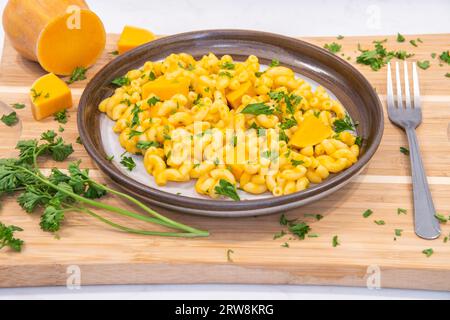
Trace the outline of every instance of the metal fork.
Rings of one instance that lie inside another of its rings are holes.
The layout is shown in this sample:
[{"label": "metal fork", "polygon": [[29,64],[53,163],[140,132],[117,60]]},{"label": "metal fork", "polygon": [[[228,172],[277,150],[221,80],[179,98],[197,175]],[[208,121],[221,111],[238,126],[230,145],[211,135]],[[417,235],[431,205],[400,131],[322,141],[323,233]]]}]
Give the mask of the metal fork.
[{"label": "metal fork", "polygon": [[414,211],[415,233],[420,237],[426,239],[436,239],[440,234],[440,227],[439,222],[435,216],[436,213],[431,194],[429,188],[426,175],[421,157],[417,138],[415,130],[422,122],[422,117],[418,74],[415,62],[412,66],[413,88],[413,105],[411,101],[408,71],[408,65],[406,61],[404,63],[404,89],[405,99],[403,104],[402,90],[399,63],[396,61],[396,85],[397,95],[395,98],[391,70],[391,63],[388,64],[387,85],[387,107],[389,119],[396,125],[405,130],[409,144],[412,177],[414,206]]}]

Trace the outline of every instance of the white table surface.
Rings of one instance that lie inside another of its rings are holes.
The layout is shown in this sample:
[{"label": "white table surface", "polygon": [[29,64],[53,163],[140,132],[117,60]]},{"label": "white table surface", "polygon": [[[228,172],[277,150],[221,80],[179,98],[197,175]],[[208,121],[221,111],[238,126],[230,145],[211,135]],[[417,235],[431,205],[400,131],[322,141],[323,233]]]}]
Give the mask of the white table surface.
[{"label": "white table surface", "polygon": [[[136,0],[88,0],[92,9],[102,18],[108,32],[119,33],[125,23],[147,28],[158,34],[170,34],[201,29],[224,28],[252,29],[275,32],[287,35],[319,36],[324,35],[382,35],[386,34],[445,33],[450,32],[450,0],[400,0],[396,1],[378,0],[316,0],[312,1],[286,0],[275,1],[271,0],[170,0],[158,1]],[[434,299],[450,299],[450,293],[425,291],[384,289],[372,290],[364,288],[298,286],[284,285],[128,285],[126,286],[83,286],[78,290],[52,287],[36,288],[0,289],[0,299],[195,299]],[[3,30],[0,25],[0,44],[3,44]],[[0,8],[4,7],[7,1],[0,0]]]}]

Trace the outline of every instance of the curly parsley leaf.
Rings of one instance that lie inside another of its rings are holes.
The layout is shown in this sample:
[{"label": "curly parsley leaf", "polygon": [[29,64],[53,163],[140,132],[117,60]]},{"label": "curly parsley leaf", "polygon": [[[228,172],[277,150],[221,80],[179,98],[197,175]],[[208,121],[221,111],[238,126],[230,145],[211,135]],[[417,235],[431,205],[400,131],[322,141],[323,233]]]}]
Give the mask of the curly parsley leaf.
[{"label": "curly parsley leaf", "polygon": [[63,110],[58,112],[54,114],[54,120],[61,124],[66,124],[68,122],[68,118],[67,111],[66,109]]},{"label": "curly parsley leaf", "polygon": [[338,133],[345,131],[355,131],[356,129],[354,124],[352,120],[349,115],[347,115],[343,118],[345,119],[338,119],[334,121],[334,130],[337,134]]},{"label": "curly parsley leaf", "polygon": [[236,186],[227,181],[223,179],[219,180],[219,185],[215,187],[215,192],[220,195],[227,197],[235,201],[240,201],[240,198],[237,192]]},{"label": "curly parsley leaf", "polygon": [[71,75],[69,80],[67,82],[68,84],[72,84],[77,81],[81,81],[86,79],[86,76],[87,68],[81,67],[76,67],[73,71]]},{"label": "curly parsley leaf", "polygon": [[332,53],[335,54],[341,51],[342,45],[339,44],[335,42],[333,42],[329,44],[325,44],[324,47],[326,49]]},{"label": "curly parsley leaf", "polygon": [[129,78],[125,76],[121,77],[119,77],[113,80],[111,83],[115,85],[120,87],[128,85],[130,85],[131,82]]},{"label": "curly parsley leaf", "polygon": [[6,125],[10,127],[13,126],[18,123],[19,119],[18,120],[17,113],[15,112],[11,112],[11,113],[7,115],[3,115],[0,120]]},{"label": "curly parsley leaf", "polygon": [[20,239],[14,237],[14,233],[23,231],[24,230],[14,225],[8,226],[7,226],[2,223],[0,223],[0,250],[5,247],[8,247],[17,252],[21,252],[22,246],[24,242]]},{"label": "curly parsley leaf", "polygon": [[272,115],[274,112],[274,110],[269,106],[263,103],[254,103],[246,106],[246,107],[240,112],[244,114],[263,115]]}]

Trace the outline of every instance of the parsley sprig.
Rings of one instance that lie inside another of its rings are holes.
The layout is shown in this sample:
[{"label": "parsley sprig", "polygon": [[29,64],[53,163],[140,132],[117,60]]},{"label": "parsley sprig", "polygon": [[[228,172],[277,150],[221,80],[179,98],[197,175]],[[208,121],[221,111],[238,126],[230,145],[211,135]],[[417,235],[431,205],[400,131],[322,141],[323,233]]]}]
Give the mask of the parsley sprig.
[{"label": "parsley sprig", "polygon": [[0,223],[0,250],[5,247],[8,247],[14,251],[19,252],[21,251],[23,243],[24,243],[22,239],[15,238],[14,233],[23,231],[22,229],[18,227],[13,225],[9,226],[3,225],[5,224]]},{"label": "parsley sprig", "polygon": [[215,192],[220,195],[227,197],[235,201],[240,201],[240,198],[237,192],[236,186],[227,181],[223,179],[219,180],[219,185],[215,187]]},{"label": "parsley sprig", "polygon": [[[129,233],[148,235],[178,237],[191,237],[208,236],[208,232],[193,228],[170,219],[156,212],[143,203],[129,195],[116,190],[93,180],[89,175],[89,170],[80,168],[80,162],[71,163],[66,170],[52,169],[50,174],[46,175],[39,169],[38,160],[42,157],[50,157],[54,160],[60,162],[66,160],[73,152],[72,145],[67,143],[53,131],[44,132],[40,139],[20,141],[17,146],[19,157],[10,159],[0,159],[0,196],[8,194],[18,193],[17,200],[20,206],[27,212],[42,212],[40,226],[44,231],[53,232],[59,231],[64,222],[65,215],[70,212],[88,215],[97,219],[113,228]],[[95,212],[95,209],[112,212],[131,219],[159,225],[173,229],[173,231],[154,231],[133,229],[113,222]],[[101,202],[97,200],[105,196],[107,194],[115,195],[135,205],[146,214],[142,214]],[[10,236],[11,231],[21,231],[16,227],[6,230],[3,226],[0,235],[0,241],[6,239],[6,242],[0,242],[3,246],[12,243],[17,249],[22,244]]]}]

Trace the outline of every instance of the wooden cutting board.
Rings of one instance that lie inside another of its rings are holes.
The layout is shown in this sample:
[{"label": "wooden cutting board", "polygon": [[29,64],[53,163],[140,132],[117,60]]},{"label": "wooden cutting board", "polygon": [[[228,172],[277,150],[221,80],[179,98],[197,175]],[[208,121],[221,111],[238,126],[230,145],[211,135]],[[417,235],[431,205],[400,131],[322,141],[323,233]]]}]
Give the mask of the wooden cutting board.
[{"label": "wooden cutting board", "polygon": [[[4,249],[0,253],[0,287],[65,285],[73,265],[80,268],[82,285],[111,284],[247,283],[260,284],[299,284],[365,286],[368,280],[380,279],[381,287],[450,290],[450,242],[444,243],[443,238],[450,234],[450,225],[442,225],[443,237],[433,241],[422,240],[415,236],[413,228],[412,199],[408,158],[399,152],[399,148],[406,145],[406,139],[402,131],[393,126],[386,118],[386,128],[381,146],[365,171],[348,186],[325,199],[289,213],[287,217],[305,220],[320,237],[303,240],[273,239],[274,234],[283,229],[278,223],[281,214],[262,217],[231,219],[206,218],[160,211],[175,219],[212,232],[209,238],[187,240],[139,236],[120,233],[88,217],[75,214],[69,216],[58,236],[39,231],[39,215],[30,215],[21,210],[14,197],[4,198],[0,211],[0,222],[21,226],[26,230],[19,235],[26,243],[22,253],[14,253]],[[424,121],[418,131],[424,161],[437,210],[446,216],[450,215],[450,80],[444,76],[450,69],[450,65],[439,66],[438,59],[432,59],[430,55],[450,49],[450,34],[420,36],[423,41],[417,48],[407,42],[400,44],[391,36],[386,45],[389,49],[403,49],[416,54],[411,60],[431,60],[431,66],[427,71],[420,70]],[[27,92],[34,80],[44,73],[37,64],[21,59],[6,40],[0,71],[0,100],[10,104],[18,102],[27,104],[27,108],[17,111],[23,123],[22,139],[36,138],[47,129],[57,130],[59,125],[51,119],[39,122],[32,120]],[[341,43],[345,57],[350,56],[353,64],[369,79],[380,95],[381,100],[385,101],[385,69],[376,72],[355,63],[358,42],[365,48],[384,37],[346,37],[342,40],[330,38],[302,38],[320,46],[333,41]],[[82,159],[82,167],[90,168],[93,176],[107,183],[112,183],[98,171],[81,145],[77,144],[76,108],[72,108],[63,136],[74,143],[75,152],[70,160]],[[115,57],[107,53],[114,50],[117,36],[109,35],[107,50],[96,66],[87,72],[89,79],[106,63]],[[87,81],[72,84],[74,98],[77,103]],[[5,157],[14,151],[2,144],[0,148],[0,157]],[[370,218],[364,219],[361,213],[370,208],[375,212]],[[428,259],[421,251],[432,247],[435,253]],[[122,201],[110,198],[106,200],[117,205],[127,207]],[[403,229],[403,235],[394,240],[394,229]],[[332,247],[332,237],[339,236],[340,246]],[[320,214],[325,217],[319,221],[304,214]],[[397,215],[398,207],[408,209],[407,215]],[[373,220],[385,220],[386,226],[376,225]],[[379,269],[379,278],[369,275]],[[49,162],[42,167],[50,168],[56,164]],[[230,261],[227,257],[227,251],[232,250]],[[407,40],[415,39],[419,36],[407,36]],[[1,133],[9,129],[0,125]],[[280,245],[289,242],[289,249]],[[115,220],[125,223],[120,217]]]}]

